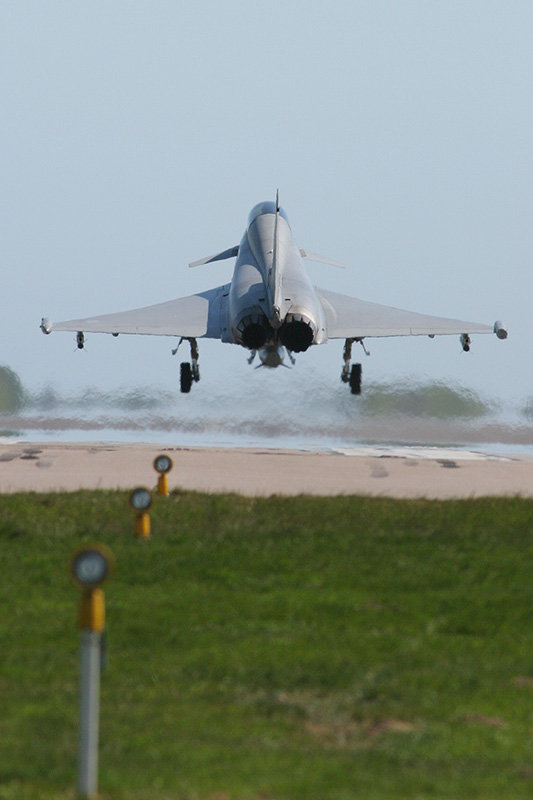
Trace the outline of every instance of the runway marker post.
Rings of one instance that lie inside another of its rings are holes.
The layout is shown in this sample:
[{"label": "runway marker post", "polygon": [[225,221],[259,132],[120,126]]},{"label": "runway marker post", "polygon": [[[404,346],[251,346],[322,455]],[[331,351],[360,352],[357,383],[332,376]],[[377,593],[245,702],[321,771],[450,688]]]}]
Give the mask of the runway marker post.
[{"label": "runway marker post", "polygon": [[136,538],[146,539],[150,538],[151,531],[150,518],[148,511],[152,504],[152,496],[151,491],[143,487],[138,487],[131,492],[129,498],[129,503],[136,513],[134,520],[133,530]]},{"label": "runway marker post", "polygon": [[114,563],[114,557],[109,549],[100,544],[82,545],[73,553],[70,560],[70,569],[72,578],[82,589],[78,618],[78,624],[81,632],[80,653],[80,712],[78,766],[78,796],[84,800],[93,800],[97,797],[98,785],[98,761],[100,694],[100,682],[102,659],[102,635],[105,629],[105,597],[101,586],[111,574]]},{"label": "runway marker post", "polygon": [[158,496],[168,496],[169,492],[168,485],[168,478],[167,473],[172,469],[173,465],[172,459],[168,456],[163,454],[155,457],[153,464],[154,468],[159,474],[157,489]]}]

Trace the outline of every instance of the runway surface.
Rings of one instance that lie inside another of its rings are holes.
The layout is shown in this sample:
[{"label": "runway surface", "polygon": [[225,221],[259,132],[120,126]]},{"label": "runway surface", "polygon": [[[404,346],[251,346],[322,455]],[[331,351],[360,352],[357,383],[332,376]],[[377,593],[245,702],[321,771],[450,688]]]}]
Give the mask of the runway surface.
[{"label": "runway surface", "polygon": [[163,451],[172,457],[175,466],[169,475],[170,490],[176,488],[206,492],[232,492],[248,496],[297,495],[343,495],[358,494],[404,498],[421,497],[439,499],[491,496],[533,496],[533,457],[523,455],[500,455],[453,448],[360,446],[320,452],[258,448],[167,447],[151,444],[85,443],[47,443],[7,442],[0,444],[0,493],[66,491],[82,489],[129,489],[139,485],[155,487],[157,476],[152,465],[154,457]]}]

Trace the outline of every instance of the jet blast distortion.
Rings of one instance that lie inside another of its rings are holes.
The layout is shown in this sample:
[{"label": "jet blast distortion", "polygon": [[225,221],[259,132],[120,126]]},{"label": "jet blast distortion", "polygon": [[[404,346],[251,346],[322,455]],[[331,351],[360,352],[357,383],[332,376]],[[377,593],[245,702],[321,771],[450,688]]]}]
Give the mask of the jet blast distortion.
[{"label": "jet blast distortion", "polygon": [[232,278],[229,282],[197,294],[134,310],[55,323],[46,318],[41,320],[41,330],[46,334],[56,331],[72,331],[76,333],[77,348],[84,349],[85,333],[143,334],[179,337],[174,353],[184,341],[189,343],[191,359],[180,364],[180,388],[183,393],[189,393],[194,382],[200,381],[198,339],[209,338],[243,347],[249,354],[250,365],[258,357],[260,367],[274,368],[296,363],[294,355],[306,352],[311,346],[325,344],[331,339],[345,339],[341,380],[349,385],[353,395],[361,392],[361,364],[351,364],[352,345],[360,343],[366,354],[365,339],[379,337],[455,335],[459,337],[463,351],[470,351],[472,334],[495,333],[498,339],[507,339],[507,330],[501,321],[489,325],[406,311],[343,295],[312,285],[304,265],[304,259],[342,266],[338,263],[296,246],[286,212],[280,205],[278,193],[275,201],[262,202],[252,207],[241,243],[189,264],[194,267],[235,258]]}]

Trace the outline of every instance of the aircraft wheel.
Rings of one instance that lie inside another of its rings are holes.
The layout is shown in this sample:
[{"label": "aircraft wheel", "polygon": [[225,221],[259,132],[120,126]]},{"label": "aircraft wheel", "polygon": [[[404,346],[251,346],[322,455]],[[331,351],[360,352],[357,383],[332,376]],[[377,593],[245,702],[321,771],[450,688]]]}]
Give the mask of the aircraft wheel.
[{"label": "aircraft wheel", "polygon": [[352,395],[361,395],[362,364],[358,363],[353,365],[351,370],[349,382]]},{"label": "aircraft wheel", "polygon": [[180,388],[182,393],[189,393],[191,389],[193,377],[190,363],[186,362],[182,362],[180,366]]}]

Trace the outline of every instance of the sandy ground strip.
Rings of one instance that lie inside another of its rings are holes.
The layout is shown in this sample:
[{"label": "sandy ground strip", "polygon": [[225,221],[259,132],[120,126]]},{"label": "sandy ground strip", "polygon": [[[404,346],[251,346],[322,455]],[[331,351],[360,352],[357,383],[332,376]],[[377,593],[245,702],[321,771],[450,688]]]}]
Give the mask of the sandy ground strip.
[{"label": "sandy ground strip", "polygon": [[86,489],[129,489],[141,485],[155,487],[157,476],[153,468],[153,458],[163,451],[172,457],[175,466],[169,474],[169,487],[208,492],[233,492],[248,496],[295,495],[302,493],[316,495],[341,495],[360,494],[401,498],[422,497],[440,499],[488,496],[533,496],[533,458],[526,456],[493,456],[467,451],[436,448],[400,448],[395,450],[351,448],[335,453],[260,449],[234,449],[163,447],[151,444],[52,444],[14,443],[0,444],[0,493],[27,491],[41,492]]}]

